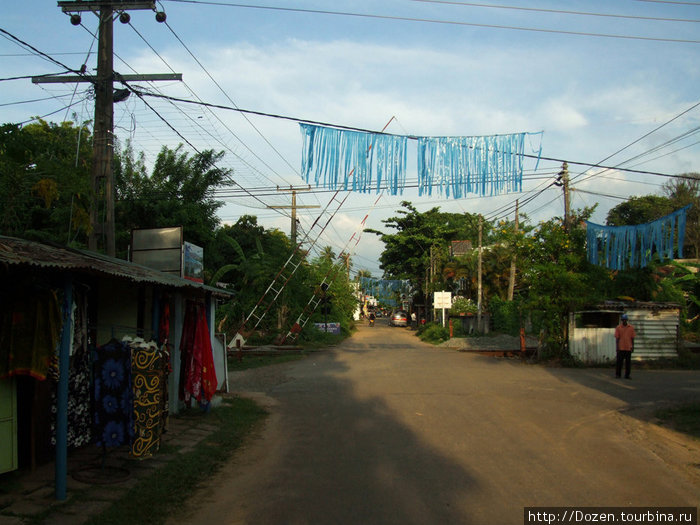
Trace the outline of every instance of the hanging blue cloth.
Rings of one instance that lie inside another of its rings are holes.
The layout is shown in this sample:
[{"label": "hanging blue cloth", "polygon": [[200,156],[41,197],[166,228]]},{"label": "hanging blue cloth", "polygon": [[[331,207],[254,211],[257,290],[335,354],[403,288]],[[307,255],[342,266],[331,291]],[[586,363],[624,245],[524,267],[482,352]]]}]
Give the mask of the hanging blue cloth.
[{"label": "hanging blue cloth", "polygon": [[662,259],[673,259],[676,250],[679,258],[683,256],[683,246],[685,234],[687,209],[692,205],[688,205],[666,216],[646,224],[626,226],[614,226],[600,225],[586,221],[587,233],[587,255],[589,262],[597,265],[601,264],[612,270],[622,270],[627,268],[646,267],[655,252]]},{"label": "hanging blue cloth", "polygon": [[[406,177],[407,138],[417,139],[417,167],[419,195],[431,195],[434,187],[447,197],[462,198],[467,194],[492,195],[522,191],[523,162],[526,137],[541,136],[542,132],[487,136],[447,137],[412,137],[348,130],[300,123],[303,139],[302,162],[302,175],[307,183],[314,182],[317,186],[363,192],[386,190],[393,195],[404,192]],[[538,164],[541,154],[541,139],[537,154]]]},{"label": "hanging blue cloth", "polygon": [[505,193],[522,191],[523,158],[526,133],[517,134],[467,137],[418,137],[418,164],[419,194],[431,195],[434,186],[448,197],[460,198],[469,193],[492,196]]},{"label": "hanging blue cloth", "polygon": [[405,187],[407,138],[402,136],[371,133],[324,127],[300,123],[303,139],[302,162],[302,175],[307,182],[313,181],[317,186],[333,189],[339,188],[366,193],[373,190],[378,193],[384,188],[394,196]]},{"label": "hanging blue cloth", "polygon": [[360,288],[365,295],[371,295],[381,302],[389,306],[397,306],[399,302],[395,299],[402,294],[407,295],[411,293],[411,285],[409,280],[397,280],[381,279],[369,277],[360,277]]}]

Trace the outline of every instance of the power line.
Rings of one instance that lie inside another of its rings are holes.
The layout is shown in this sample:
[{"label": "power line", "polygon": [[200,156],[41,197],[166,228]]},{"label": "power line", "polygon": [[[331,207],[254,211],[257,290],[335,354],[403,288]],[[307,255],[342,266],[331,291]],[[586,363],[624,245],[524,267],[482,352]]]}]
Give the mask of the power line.
[{"label": "power line", "polygon": [[0,28],[0,32],[7,37],[22,46],[31,50],[36,54],[48,60],[70,72],[81,75],[84,73],[78,70],[73,69],[67,66],[61,62],[55,59],[49,55],[41,51],[30,44],[12,34],[4,29]]},{"label": "power line", "polygon": [[677,43],[685,43],[700,44],[700,40],[654,37],[573,31],[492,24],[485,24],[481,23],[399,16],[324,10],[255,5],[213,1],[209,0],[162,0],[166,1],[202,5],[210,5],[286,12],[290,12],[364,18],[400,21],[460,26],[478,27],[482,28],[556,34],[562,34],[576,36],[607,38]]},{"label": "power line", "polygon": [[677,22],[681,22],[698,23],[700,20],[694,19],[654,17],[631,15],[626,15],[602,13],[562,10],[555,9],[535,8],[517,6],[497,5],[445,0],[408,0],[415,2],[438,4],[471,7],[486,8],[508,10],[517,10],[521,11],[571,15],[625,19],[652,21]]},{"label": "power line", "polygon": [[[700,106],[700,101],[670,119],[652,130],[646,133],[637,139],[604,158],[600,163],[601,164],[637,143],[671,123],[699,106]],[[577,175],[573,180],[579,178],[585,174],[588,170],[587,170]],[[621,169],[617,167],[607,169]],[[596,165],[591,167],[597,167]]]},{"label": "power line", "polygon": [[[373,131],[363,128],[328,123],[302,118],[245,109],[238,107],[227,106],[184,99],[176,97],[155,94],[151,93],[134,91],[137,95],[163,98],[179,102],[190,104],[203,105],[208,107],[251,114],[297,122],[307,123],[316,125],[369,133],[378,133]],[[600,163],[594,163],[549,157],[538,155],[518,154],[524,157],[528,158],[558,162],[567,162],[572,164],[607,169],[612,169],[634,173],[645,174],[668,177],[676,177],[683,178],[683,176],[649,171],[637,170],[626,168],[605,166]],[[410,139],[417,140],[418,136],[406,136]],[[181,1],[179,0],[169,0],[172,1]]]},{"label": "power line", "polygon": [[[219,142],[220,145],[253,171],[265,179],[270,180],[266,175],[250,164],[227,145],[225,145],[220,137],[214,137],[209,129],[203,128],[195,121],[193,122],[210,136]],[[226,130],[260,161],[274,173],[274,170],[258,156],[252,150],[238,135],[231,130],[229,126],[220,119],[215,113],[210,110],[210,112]],[[173,70],[166,60],[162,57],[136,28],[130,23],[129,25],[134,31],[163,63],[172,71]],[[193,54],[185,45],[183,41],[177,36],[172,28],[168,25],[171,32],[185,48],[212,80],[216,82],[209,73]],[[201,99],[186,82],[183,82],[188,91],[199,100]],[[278,213],[282,215],[289,215],[288,213],[278,209]],[[174,107],[184,114],[185,114],[177,105],[171,102]],[[216,84],[218,88],[223,91],[220,85]]]}]

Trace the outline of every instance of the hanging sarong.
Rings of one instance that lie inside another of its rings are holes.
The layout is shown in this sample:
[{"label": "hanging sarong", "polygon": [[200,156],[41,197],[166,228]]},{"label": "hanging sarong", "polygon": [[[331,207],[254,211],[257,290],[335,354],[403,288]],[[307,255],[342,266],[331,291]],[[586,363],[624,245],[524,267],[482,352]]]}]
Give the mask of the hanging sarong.
[{"label": "hanging sarong", "polygon": [[0,305],[0,378],[15,375],[28,375],[40,381],[45,380],[59,340],[61,325],[61,316],[56,294],[49,290],[27,290],[25,295],[18,295]]},{"label": "hanging sarong", "polygon": [[94,432],[97,446],[116,447],[130,443],[132,431],[132,407],[131,370],[130,349],[128,345],[117,340],[113,340],[108,343],[94,350]]},{"label": "hanging sarong", "polygon": [[164,384],[164,365],[163,356],[153,342],[152,344],[147,346],[137,345],[132,346],[132,357],[131,361],[132,373],[132,385],[134,398],[133,405],[134,437],[130,452],[133,457],[144,458],[152,455],[159,449],[162,426],[162,403],[163,392],[168,386]]}]

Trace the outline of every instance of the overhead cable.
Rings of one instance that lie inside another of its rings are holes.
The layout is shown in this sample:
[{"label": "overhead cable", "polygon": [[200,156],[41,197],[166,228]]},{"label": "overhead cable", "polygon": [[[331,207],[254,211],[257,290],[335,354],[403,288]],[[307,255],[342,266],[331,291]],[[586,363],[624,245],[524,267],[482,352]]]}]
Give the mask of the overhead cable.
[{"label": "overhead cable", "polygon": [[376,19],[461,26],[477,27],[491,29],[511,30],[540,33],[561,34],[578,36],[635,40],[676,43],[683,43],[700,44],[700,40],[641,36],[585,32],[516,26],[447,20],[432,19],[363,13],[310,9],[268,6],[199,0],[163,0],[165,1],[203,5],[210,5],[240,8],[256,9],[285,12],[292,12]]}]

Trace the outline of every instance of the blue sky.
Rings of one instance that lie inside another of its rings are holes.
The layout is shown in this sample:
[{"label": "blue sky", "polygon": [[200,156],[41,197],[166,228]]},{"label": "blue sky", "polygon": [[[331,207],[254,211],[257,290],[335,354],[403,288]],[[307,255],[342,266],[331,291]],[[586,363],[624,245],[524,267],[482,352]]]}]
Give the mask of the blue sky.
[{"label": "blue sky", "polygon": [[[700,171],[700,146],[696,143],[700,108],[689,109],[700,102],[700,3],[627,0],[477,2],[421,0],[351,1],[278,0],[197,2],[165,0],[157,4],[167,15],[167,24],[157,24],[151,11],[131,11],[131,25],[114,24],[115,70],[121,73],[183,72],[184,82],[139,83],[140,87],[176,97],[379,131],[391,120],[387,132],[411,135],[482,135],[542,131],[542,155],[558,161],[525,162],[524,192],[495,197],[470,196],[456,201],[436,194],[426,198],[410,187],[398,196],[365,194],[353,194],[318,243],[342,251],[368,211],[367,226],[383,229],[381,220],[394,214],[401,200],[410,200],[421,212],[438,205],[443,211],[482,213],[488,218],[512,217],[515,199],[526,202],[521,209],[533,223],[564,214],[561,189],[549,187],[564,160],[609,165],[667,174]],[[178,136],[143,102],[134,96],[115,106],[115,129],[121,145],[128,140],[152,162],[162,145],[175,147],[185,139],[195,147],[227,151],[223,166],[234,170],[234,179],[260,200],[238,190],[229,192],[221,219],[232,223],[242,214],[256,214],[263,225],[289,231],[289,219],[263,206],[289,204],[289,196],[276,191],[276,186],[300,186],[301,135],[295,122],[148,99],[148,103],[183,136]],[[81,26],[72,26],[55,1],[31,1],[4,4],[0,28],[75,70],[85,61],[89,71],[95,67],[97,17],[84,12]],[[47,120],[91,120],[94,107],[86,85],[35,85],[24,79],[0,82],[0,122],[21,122],[56,111]],[[588,169],[571,164],[574,209],[600,203],[592,220],[603,223],[608,210],[630,196],[659,193],[667,177],[612,170]],[[0,78],[59,72],[63,69],[4,35],[0,40]],[[356,248],[354,269],[367,268],[379,277],[378,257],[383,244],[367,233]],[[314,192],[299,194],[299,204],[326,206],[330,193]],[[300,210],[301,226],[308,228],[318,211]],[[416,177],[412,164],[407,177]]]}]

